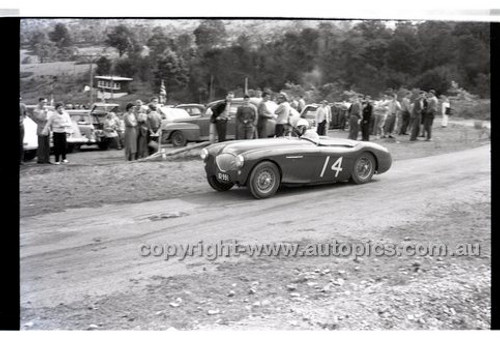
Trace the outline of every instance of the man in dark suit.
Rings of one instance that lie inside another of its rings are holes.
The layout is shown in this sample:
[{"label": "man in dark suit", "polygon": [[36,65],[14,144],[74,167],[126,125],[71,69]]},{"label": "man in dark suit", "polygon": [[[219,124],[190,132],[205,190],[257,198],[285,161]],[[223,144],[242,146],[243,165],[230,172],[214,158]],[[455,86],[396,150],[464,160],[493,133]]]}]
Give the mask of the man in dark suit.
[{"label": "man in dark suit", "polygon": [[212,111],[211,122],[215,124],[217,132],[218,138],[218,142],[226,141],[226,135],[227,123],[230,117],[229,113],[230,107],[231,102],[235,95],[231,92],[228,92],[224,101],[218,103],[212,107]]},{"label": "man in dark suit", "polygon": [[366,96],[363,102],[362,117],[361,125],[362,139],[364,141],[369,141],[370,127],[370,126],[372,115],[373,105],[372,107],[370,96]]},{"label": "man in dark suit", "polygon": [[414,102],[410,117],[411,135],[409,141],[416,141],[420,130],[421,120],[424,109],[425,92],[422,90],[417,98]]},{"label": "man in dark suit", "polygon": [[362,106],[358,95],[357,95],[352,98],[352,103],[350,108],[349,109],[349,123],[350,127],[348,139],[355,140],[357,140],[358,135],[359,131],[359,125],[361,121],[362,115]]}]

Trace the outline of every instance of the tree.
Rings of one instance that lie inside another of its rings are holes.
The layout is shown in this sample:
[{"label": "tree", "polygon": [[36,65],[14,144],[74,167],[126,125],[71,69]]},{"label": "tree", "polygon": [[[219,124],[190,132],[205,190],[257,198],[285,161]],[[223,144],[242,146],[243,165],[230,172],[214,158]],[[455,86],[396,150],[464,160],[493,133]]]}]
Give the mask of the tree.
[{"label": "tree", "polygon": [[30,43],[31,50],[38,56],[40,63],[46,62],[52,58],[56,54],[55,44],[49,40],[44,32],[39,31],[32,36]]},{"label": "tree", "polygon": [[182,88],[187,85],[189,78],[189,74],[183,60],[176,53],[168,49],[160,56],[159,55],[153,74],[154,76],[153,85],[155,89],[159,89],[162,80],[164,80],[168,95],[174,88]]},{"label": "tree", "polygon": [[97,67],[96,71],[97,75],[110,75],[111,70],[111,66],[112,64],[110,60],[104,56],[102,56],[96,61]]},{"label": "tree", "polygon": [[153,29],[153,35],[148,39],[146,44],[151,50],[151,55],[156,56],[161,54],[167,49],[174,49],[174,40],[168,37],[160,26]]},{"label": "tree", "polygon": [[201,21],[200,25],[194,30],[195,40],[196,44],[200,50],[205,51],[209,49],[217,47],[224,43],[227,35],[224,23],[220,20],[215,20],[207,19],[202,21]]},{"label": "tree", "polygon": [[112,30],[107,36],[105,43],[106,45],[114,48],[118,50],[119,56],[121,57],[127,52],[134,52],[137,48],[138,45],[136,41],[133,33],[126,26],[122,24],[115,27]]},{"label": "tree", "polygon": [[176,38],[175,41],[176,52],[186,61],[187,61],[191,60],[194,56],[195,51],[194,46],[194,38],[192,34],[182,34]]},{"label": "tree", "polygon": [[136,64],[134,63],[134,59],[129,58],[125,58],[123,59],[118,59],[115,64],[114,69],[114,74],[117,75],[124,77],[133,77],[137,72]]},{"label": "tree", "polygon": [[72,47],[73,46],[73,42],[70,34],[67,28],[64,24],[60,23],[57,23],[53,31],[49,32],[49,38],[51,41],[55,43],[56,47],[60,49]]}]

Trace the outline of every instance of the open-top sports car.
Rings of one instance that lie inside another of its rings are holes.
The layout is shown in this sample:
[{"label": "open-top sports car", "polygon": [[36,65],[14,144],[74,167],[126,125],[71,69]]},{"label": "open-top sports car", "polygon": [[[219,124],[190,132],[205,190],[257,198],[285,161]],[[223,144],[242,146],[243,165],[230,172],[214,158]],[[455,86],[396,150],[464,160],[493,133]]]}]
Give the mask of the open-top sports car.
[{"label": "open-top sports car", "polygon": [[235,185],[240,186],[247,186],[254,197],[258,199],[272,196],[282,184],[298,185],[331,183],[351,180],[358,184],[369,182],[374,173],[380,174],[387,171],[391,167],[392,161],[391,155],[387,149],[375,143],[333,138],[325,136],[318,137],[304,135],[300,137],[289,137],[268,139],[240,140],[213,144],[202,150],[201,157],[204,161],[208,182],[212,188],[218,191],[227,191]]}]

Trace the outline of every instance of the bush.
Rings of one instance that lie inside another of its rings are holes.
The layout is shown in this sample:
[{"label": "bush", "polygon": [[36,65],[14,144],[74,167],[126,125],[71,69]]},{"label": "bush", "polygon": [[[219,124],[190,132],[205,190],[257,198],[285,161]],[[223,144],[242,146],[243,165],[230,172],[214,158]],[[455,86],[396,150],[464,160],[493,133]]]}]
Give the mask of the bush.
[{"label": "bush", "polygon": [[453,110],[453,116],[459,117],[467,119],[486,120],[491,120],[491,100],[487,99],[475,100],[471,101],[463,100],[459,100],[450,98],[451,107]]},{"label": "bush", "polygon": [[32,57],[28,56],[26,56],[22,61],[21,63],[24,64],[29,64],[33,63],[33,61]]},{"label": "bush", "polygon": [[446,67],[439,67],[429,70],[417,78],[413,85],[417,88],[428,91],[433,88],[437,93],[439,95],[444,93],[448,90],[452,80],[454,80],[452,71]]},{"label": "bush", "polygon": [[31,72],[20,72],[20,78],[26,78],[31,76],[35,73]]}]

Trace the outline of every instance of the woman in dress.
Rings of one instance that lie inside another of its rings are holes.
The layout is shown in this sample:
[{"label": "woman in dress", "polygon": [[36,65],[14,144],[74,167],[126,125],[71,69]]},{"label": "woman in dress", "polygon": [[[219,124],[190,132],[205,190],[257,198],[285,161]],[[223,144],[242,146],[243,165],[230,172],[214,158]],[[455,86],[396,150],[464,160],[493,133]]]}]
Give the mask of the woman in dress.
[{"label": "woman in dress", "polygon": [[137,158],[143,158],[148,156],[148,152],[149,132],[147,121],[147,114],[144,107],[142,105],[136,104],[135,114],[137,122]]},{"label": "woman in dress", "polygon": [[448,122],[450,111],[450,104],[449,100],[446,96],[442,95],[441,98],[442,98],[441,111],[442,119],[441,126],[442,128],[446,128],[448,124]]},{"label": "woman in dress", "polygon": [[129,102],[126,106],[126,111],[124,115],[123,114],[123,119],[125,127],[124,142],[125,150],[125,154],[126,160],[130,161],[136,159],[137,149],[137,121],[134,113],[133,112],[134,104]]},{"label": "woman in dress", "polygon": [[[66,159],[67,141],[67,135],[71,134],[72,130],[72,124],[71,119],[68,113],[64,111],[64,107],[63,103],[56,103],[55,110],[49,117],[42,134],[48,136],[51,130],[53,134],[53,139],[55,159],[55,164],[66,163],[70,162]],[[60,157],[62,160],[61,162]]]}]

